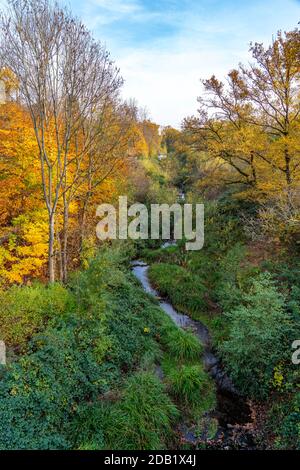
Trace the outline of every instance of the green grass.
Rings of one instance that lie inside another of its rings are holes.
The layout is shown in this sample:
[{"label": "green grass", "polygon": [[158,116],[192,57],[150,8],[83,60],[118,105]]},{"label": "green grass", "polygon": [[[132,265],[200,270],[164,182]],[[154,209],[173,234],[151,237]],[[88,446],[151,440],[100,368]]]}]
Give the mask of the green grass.
[{"label": "green grass", "polygon": [[156,450],[165,449],[168,441],[173,437],[173,426],[179,415],[178,410],[166,392],[165,387],[153,373],[147,372],[138,372],[128,378],[119,398],[116,402],[94,404],[96,405],[83,408],[76,427],[81,430],[77,437],[80,449],[145,450]]},{"label": "green grass", "polygon": [[140,372],[130,378],[127,382],[122,400],[117,403],[112,409],[110,417],[111,425],[108,430],[107,435],[108,444],[110,448],[121,450],[157,450],[166,448],[166,442],[172,434],[172,424],[179,414],[177,409],[167,394],[163,384],[153,374],[145,372]]},{"label": "green grass", "polygon": [[183,330],[178,328],[170,329],[166,330],[162,338],[162,343],[170,355],[179,361],[183,361],[200,360],[203,349],[202,345],[198,339],[192,332]]},{"label": "green grass", "polygon": [[200,399],[201,393],[205,386],[206,378],[205,373],[200,365],[183,365],[175,369],[173,369],[168,378],[172,391],[177,398],[184,401],[186,405],[190,403],[194,404]]},{"label": "green grass", "polygon": [[166,382],[170,393],[176,400],[180,408],[189,419],[196,420],[206,412],[214,409],[216,402],[215,387],[213,381],[204,370],[201,362],[195,362],[195,361],[180,363],[172,356],[166,355],[162,364]]},{"label": "green grass", "polygon": [[161,263],[156,263],[150,266],[149,275],[150,280],[163,296],[167,296],[170,300],[174,307],[183,312],[188,314],[195,319],[205,318],[207,311],[206,289],[202,281],[197,276],[193,275],[185,268],[173,264]]},{"label": "green grass", "polygon": [[150,263],[157,262],[173,262],[178,263],[182,260],[183,255],[178,246],[169,246],[171,247],[164,248],[152,249],[146,248],[141,251],[140,256],[142,259]]}]

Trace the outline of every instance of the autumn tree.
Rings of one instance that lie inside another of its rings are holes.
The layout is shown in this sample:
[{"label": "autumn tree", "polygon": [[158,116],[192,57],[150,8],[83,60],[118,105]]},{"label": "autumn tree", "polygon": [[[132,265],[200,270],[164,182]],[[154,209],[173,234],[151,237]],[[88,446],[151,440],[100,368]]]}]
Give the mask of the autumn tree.
[{"label": "autumn tree", "polygon": [[264,149],[265,141],[265,135],[247,123],[252,108],[245,101],[246,91],[237,71],[231,71],[227,77],[226,84],[218,80],[215,76],[203,81],[205,95],[198,98],[200,106],[197,116],[185,119],[183,126],[184,131],[191,137],[191,144],[196,151],[204,153],[207,160],[213,160],[219,163],[218,167],[225,164],[227,168],[226,182],[230,184],[243,184],[254,187],[257,183],[255,149]]},{"label": "autumn tree", "polygon": [[300,84],[300,57],[299,53],[300,39],[300,32],[298,29],[291,32],[283,33],[279,31],[277,36],[269,47],[265,48],[263,44],[255,43],[250,49],[254,61],[248,67],[240,66],[239,74],[242,88],[245,94],[245,101],[253,109],[246,121],[264,131],[268,137],[269,145],[266,152],[254,151],[257,155],[272,167],[283,174],[285,181],[285,189],[289,192],[299,173],[300,160],[299,155],[300,148],[299,143],[299,124],[300,102],[299,98]]},{"label": "autumn tree", "polygon": [[135,131],[135,124],[133,112],[129,105],[119,100],[115,100],[106,107],[97,123],[98,131],[94,138],[93,143],[82,166],[81,172],[75,185],[73,185],[73,192],[74,198],[79,202],[79,214],[80,236],[82,242],[85,232],[89,230],[86,226],[88,211],[95,212],[95,204],[89,210],[89,206],[94,202],[96,197],[98,203],[102,199],[99,194],[103,187],[103,185],[107,183],[109,178],[113,178],[119,171],[123,170],[129,158],[139,154],[139,137]]},{"label": "autumn tree", "polygon": [[13,282],[21,283],[33,276],[41,276],[44,270],[44,266],[47,259],[47,216],[42,197],[40,172],[39,163],[36,157],[37,147],[34,131],[29,114],[19,105],[11,100],[0,106],[0,193],[1,197],[0,220],[0,283],[5,285]]},{"label": "autumn tree", "polygon": [[[73,18],[69,12],[48,0],[11,0],[8,12],[2,15],[1,22],[2,37],[1,46],[1,65],[11,70],[18,80],[20,98],[29,111],[32,121],[38,146],[38,156],[40,164],[43,192],[49,220],[49,278],[52,282],[55,277],[55,218],[60,198],[65,196],[69,183],[68,174],[71,163],[81,161],[88,151],[97,131],[97,121],[100,109],[118,90],[122,82],[118,71],[113,65],[105,48],[99,43],[95,41],[81,22]],[[75,151],[78,135],[86,122],[90,123],[79,152]]]},{"label": "autumn tree", "polygon": [[159,129],[159,126],[148,119],[145,119],[141,121],[139,125],[147,145],[148,151],[148,156],[151,157],[158,155],[160,151],[161,147],[161,137]]},{"label": "autumn tree", "polygon": [[286,192],[290,200],[294,188],[299,182],[300,149],[299,144],[299,118],[300,104],[299,95],[300,73],[299,50],[299,31],[295,30],[284,34],[280,32],[267,49],[261,44],[256,43],[250,47],[253,61],[247,66],[241,65],[238,70],[232,70],[228,75],[226,83],[219,81],[215,76],[203,81],[205,94],[199,98],[200,108],[197,116],[186,119],[183,126],[185,131],[194,137],[193,145],[200,151],[205,152],[208,158],[217,159],[227,165],[229,178],[228,183],[243,183],[266,194],[275,194],[279,190]]}]

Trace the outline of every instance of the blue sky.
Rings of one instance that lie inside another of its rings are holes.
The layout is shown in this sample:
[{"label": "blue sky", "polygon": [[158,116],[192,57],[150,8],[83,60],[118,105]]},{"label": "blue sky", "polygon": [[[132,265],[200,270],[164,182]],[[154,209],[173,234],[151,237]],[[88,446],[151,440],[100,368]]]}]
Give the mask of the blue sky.
[{"label": "blue sky", "polygon": [[185,116],[195,113],[197,106],[196,98],[201,92],[200,78],[205,78],[214,73],[220,78],[224,77],[228,70],[249,59],[248,48],[250,41],[269,42],[278,29],[288,30],[294,28],[300,20],[300,2],[295,0],[67,0],[60,0],[66,2],[76,14],[80,16],[97,37],[104,42],[119,67],[125,80],[123,94],[125,98],[135,97],[140,105],[147,108],[152,119],[163,125],[170,124],[178,127]]}]

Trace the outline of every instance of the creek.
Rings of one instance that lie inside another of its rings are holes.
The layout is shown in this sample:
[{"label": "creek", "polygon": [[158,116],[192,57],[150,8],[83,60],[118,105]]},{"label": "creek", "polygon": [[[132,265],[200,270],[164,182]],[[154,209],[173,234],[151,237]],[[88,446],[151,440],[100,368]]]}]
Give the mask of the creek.
[{"label": "creek", "polygon": [[[249,405],[245,399],[239,394],[231,380],[224,370],[222,363],[213,351],[211,336],[207,327],[199,321],[192,320],[189,316],[179,312],[165,299],[161,298],[160,294],[151,284],[148,275],[149,266],[142,261],[132,261],[132,272],[141,283],[144,291],[158,299],[161,308],[175,323],[179,327],[185,329],[191,329],[196,336],[203,345],[204,351],[202,358],[205,369],[215,381],[216,387],[217,403],[216,408],[210,416],[218,420],[218,428],[216,442],[212,445],[219,448],[238,448],[251,449],[255,448],[252,434],[250,430],[251,426],[251,411]],[[192,444],[197,444],[197,437],[189,430],[181,426],[184,435],[184,439]],[[167,242],[163,247],[169,245]]]}]

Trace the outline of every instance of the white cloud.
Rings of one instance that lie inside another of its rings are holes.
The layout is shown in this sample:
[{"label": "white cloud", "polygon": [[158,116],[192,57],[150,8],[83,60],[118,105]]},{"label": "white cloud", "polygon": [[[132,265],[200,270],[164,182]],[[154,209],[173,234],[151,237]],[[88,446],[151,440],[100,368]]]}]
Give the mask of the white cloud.
[{"label": "white cloud", "polygon": [[[197,97],[201,92],[200,78],[207,78],[213,73],[222,79],[230,69],[237,66],[239,62],[248,60],[248,45],[251,40],[269,43],[273,34],[279,29],[293,29],[300,19],[300,4],[295,0],[253,0],[249,2],[238,0],[178,0],[161,2],[166,5],[162,12],[150,6],[152,2],[141,0],[58,0],[63,3],[69,3],[71,7],[106,45],[118,65],[125,80],[123,94],[125,98],[136,98],[141,106],[146,107],[154,120],[160,124],[179,126],[183,118],[196,112],[197,108]],[[0,4],[6,0],[0,0]]]},{"label": "white cloud", "polygon": [[92,3],[108,11],[115,12],[121,15],[126,14],[130,14],[134,13],[139,12],[143,9],[142,8],[141,4],[134,0],[92,0]]},{"label": "white cloud", "polygon": [[230,11],[224,10],[209,19],[203,16],[183,15],[180,30],[175,38],[160,40],[154,39],[149,47],[141,47],[125,48],[117,51],[117,62],[125,79],[124,97],[135,97],[142,106],[146,106],[154,120],[163,125],[171,124],[178,127],[184,117],[195,113],[197,109],[197,98],[202,92],[200,78],[207,78],[213,74],[223,79],[229,70],[250,59],[248,51],[250,41],[256,41],[268,44],[278,29],[291,29],[295,27],[300,16],[300,6],[292,0],[266,0],[244,8],[238,8]]},{"label": "white cloud", "polygon": [[231,67],[238,64],[238,57],[233,64],[234,54],[226,55],[224,50],[215,51],[202,49],[196,49],[187,48],[187,50],[167,52],[148,51],[142,50],[130,53],[117,61],[125,78],[124,97],[135,97],[141,105],[145,105],[150,112],[151,117],[157,122],[163,125],[171,125],[179,127],[183,118],[196,112],[197,108],[197,98],[201,93],[201,87],[200,78],[206,78],[214,73],[219,76],[223,76],[225,71]]}]

